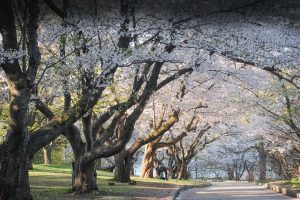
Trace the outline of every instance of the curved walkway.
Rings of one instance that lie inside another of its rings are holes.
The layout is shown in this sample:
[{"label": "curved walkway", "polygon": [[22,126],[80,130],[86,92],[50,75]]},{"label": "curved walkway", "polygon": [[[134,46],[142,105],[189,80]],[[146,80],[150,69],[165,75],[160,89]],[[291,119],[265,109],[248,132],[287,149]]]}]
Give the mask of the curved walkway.
[{"label": "curved walkway", "polygon": [[181,192],[178,199],[181,200],[293,200],[297,200],[294,198],[288,197],[277,193],[267,189],[262,186],[255,185],[250,183],[238,182],[213,182],[211,187],[201,188],[197,188],[186,190]]}]

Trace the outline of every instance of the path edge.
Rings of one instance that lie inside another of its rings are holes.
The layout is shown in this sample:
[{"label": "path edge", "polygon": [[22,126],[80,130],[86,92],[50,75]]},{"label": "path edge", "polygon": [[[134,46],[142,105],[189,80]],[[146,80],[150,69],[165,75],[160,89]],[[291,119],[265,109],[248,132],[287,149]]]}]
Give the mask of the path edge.
[{"label": "path edge", "polygon": [[185,185],[176,190],[173,196],[172,200],[177,200],[177,198],[182,191],[195,188],[199,188],[211,186],[213,184],[206,182],[205,182],[200,185]]},{"label": "path edge", "polygon": [[264,186],[271,190],[276,191],[274,192],[280,193],[286,196],[292,197],[298,199],[300,199],[300,191],[294,190],[287,188],[285,188],[276,184],[277,183],[266,183]]}]

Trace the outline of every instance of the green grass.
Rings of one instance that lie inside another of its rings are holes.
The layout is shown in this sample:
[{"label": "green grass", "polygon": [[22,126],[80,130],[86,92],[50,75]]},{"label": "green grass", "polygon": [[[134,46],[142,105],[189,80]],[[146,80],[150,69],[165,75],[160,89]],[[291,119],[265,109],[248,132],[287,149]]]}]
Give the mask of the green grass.
[{"label": "green grass", "polygon": [[92,197],[85,195],[71,195],[71,166],[65,165],[34,165],[34,170],[29,171],[31,190],[33,198],[38,200],[69,199],[111,199],[115,200],[130,199],[135,196],[141,199],[154,195],[160,194],[165,196],[169,195],[182,185],[201,185],[201,182],[188,180],[170,180],[154,179],[135,177],[136,176],[130,178],[138,183],[135,185],[131,185],[124,183],[116,183],[113,187],[107,184],[113,180],[113,175],[111,172],[103,171],[97,171],[97,183],[101,193],[101,195]]},{"label": "green grass", "polygon": [[71,169],[69,166],[51,165],[34,165],[34,169],[29,172],[30,179],[30,183],[32,195],[34,199],[55,199],[54,196],[59,196],[66,193],[70,193],[71,191],[71,181],[70,183],[71,177]]}]

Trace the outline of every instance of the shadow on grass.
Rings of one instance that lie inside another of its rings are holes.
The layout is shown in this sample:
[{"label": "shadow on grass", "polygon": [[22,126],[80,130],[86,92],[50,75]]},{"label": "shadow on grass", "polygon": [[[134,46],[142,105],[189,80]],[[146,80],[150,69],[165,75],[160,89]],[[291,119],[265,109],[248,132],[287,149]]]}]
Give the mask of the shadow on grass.
[{"label": "shadow on grass", "polygon": [[[71,174],[72,170],[72,169],[71,165],[64,165],[52,164],[48,165],[44,164],[40,164],[38,165],[34,165],[34,166],[33,170],[30,170],[31,173],[39,172],[52,173],[67,174]],[[107,177],[111,178],[112,177],[112,173],[107,171],[101,170],[97,170],[97,172],[98,176],[103,177]]]},{"label": "shadow on grass", "polygon": [[187,184],[189,182],[175,181],[169,181],[158,179],[144,179],[137,177],[131,177],[136,181],[136,185],[130,185],[126,183],[116,183],[112,186],[107,183],[113,180],[113,175],[111,172],[101,171],[97,171],[98,175],[97,182],[100,191],[100,195],[73,195],[71,189],[71,166],[43,165],[35,165],[33,170],[30,173],[30,183],[34,200],[61,199],[73,199],[77,200],[88,199],[105,199],[120,200],[139,199],[148,200],[165,198],[173,195],[176,190],[181,185]]}]

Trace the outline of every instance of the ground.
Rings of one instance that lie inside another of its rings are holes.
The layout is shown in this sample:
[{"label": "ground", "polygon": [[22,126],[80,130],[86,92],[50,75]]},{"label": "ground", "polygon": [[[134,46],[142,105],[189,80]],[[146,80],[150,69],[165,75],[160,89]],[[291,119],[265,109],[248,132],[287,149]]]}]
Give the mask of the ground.
[{"label": "ground", "polygon": [[220,182],[218,183],[213,183],[212,186],[203,188],[197,188],[184,191],[179,195],[178,200],[292,200],[296,198],[287,197],[267,189],[265,187],[256,185],[252,183],[238,182]]},{"label": "ground", "polygon": [[178,188],[184,185],[201,185],[205,183],[187,180],[185,181],[169,180],[169,181],[158,179],[144,179],[137,177],[132,177],[132,179],[136,181],[136,185],[131,185],[124,183],[116,183],[112,186],[108,185],[108,182],[112,182],[113,174],[110,172],[102,171],[98,171],[97,181],[100,191],[100,195],[73,195],[71,191],[71,167],[66,165],[34,165],[34,170],[29,171],[31,190],[34,200],[65,200],[63,199],[72,200],[81,200],[85,199],[88,200],[92,199],[97,200],[99,199],[104,200],[154,200],[158,199],[165,200],[172,199],[173,195]]}]

